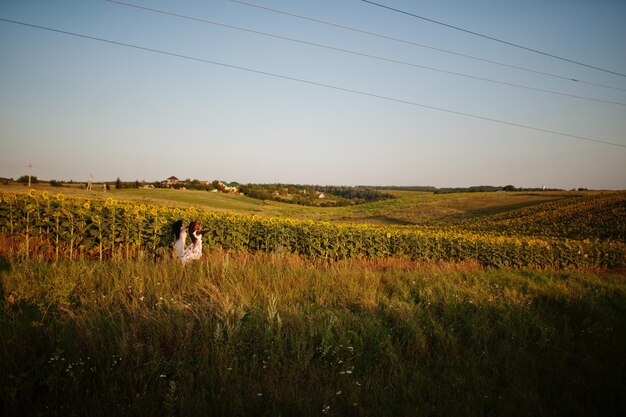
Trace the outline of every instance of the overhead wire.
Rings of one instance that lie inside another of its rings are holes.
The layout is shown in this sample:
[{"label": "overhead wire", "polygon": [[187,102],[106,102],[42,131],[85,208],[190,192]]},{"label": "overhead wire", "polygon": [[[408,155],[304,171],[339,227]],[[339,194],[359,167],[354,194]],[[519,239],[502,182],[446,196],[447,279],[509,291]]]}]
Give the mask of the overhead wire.
[{"label": "overhead wire", "polygon": [[[626,88],[614,86],[583,80],[576,78],[533,69],[475,56],[445,49],[405,39],[390,36],[374,32],[310,17],[260,5],[240,0],[230,0],[231,2],[236,3],[250,7],[313,22],[324,25],[338,28],[378,38],[439,52],[477,61],[540,75],[592,86],[622,91],[626,91]],[[113,0],[105,0],[111,2],[116,2]]]},{"label": "overhead wire", "polygon": [[487,39],[510,46],[541,55],[566,62],[571,63],[604,72],[623,77],[626,77],[626,75],[618,72],[606,69],[574,60],[538,50],[501,39],[486,35],[473,31],[449,24],[429,18],[379,3],[368,0],[361,0],[362,2],[402,14],[426,21],[469,34]]},{"label": "overhead wire", "polygon": [[584,136],[570,134],[513,122],[506,121],[459,111],[424,104],[416,102],[362,91],[289,76],[220,62],[137,45],[63,30],[4,18],[0,17],[0,21],[66,35],[134,49],[193,61],[206,63],[217,66],[272,77],[325,88],[383,100],[453,114],[466,117],[530,130],[545,133],[591,142],[625,148],[625,144],[617,143]]},{"label": "overhead wire", "polygon": [[108,2],[160,14],[171,16],[196,22],[206,24],[232,29],[263,36],[335,51],[391,63],[453,75],[496,84],[509,86],[539,92],[585,100],[615,105],[626,106],[626,103],[572,94],[546,89],[539,88],[477,76],[409,62],[393,59],[332,46],[274,34],[209,20],[181,14],[115,0],[106,0]]}]

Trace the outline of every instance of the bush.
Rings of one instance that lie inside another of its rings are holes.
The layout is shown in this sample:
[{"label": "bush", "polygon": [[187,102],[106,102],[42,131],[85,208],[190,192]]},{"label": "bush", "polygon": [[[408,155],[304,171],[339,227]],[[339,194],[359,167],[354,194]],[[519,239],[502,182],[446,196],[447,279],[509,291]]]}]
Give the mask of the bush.
[{"label": "bush", "polygon": [[[28,184],[29,182],[29,176],[25,175],[24,176],[20,176],[17,180],[17,182],[24,184]],[[30,180],[31,184],[35,184],[38,183],[38,180],[36,176],[30,176]]]}]

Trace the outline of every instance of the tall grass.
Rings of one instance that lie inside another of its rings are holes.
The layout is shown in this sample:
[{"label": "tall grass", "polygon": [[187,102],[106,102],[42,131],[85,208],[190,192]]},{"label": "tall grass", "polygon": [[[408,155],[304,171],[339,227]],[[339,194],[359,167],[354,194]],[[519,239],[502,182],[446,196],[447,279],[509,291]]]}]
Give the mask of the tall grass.
[{"label": "tall grass", "polygon": [[626,411],[623,389],[626,372],[626,277],[578,272],[559,273],[481,269],[472,264],[418,264],[397,260],[375,261],[315,262],[284,254],[231,255],[218,252],[187,268],[170,261],[45,262],[5,259],[0,265],[2,295],[0,369],[0,393],[3,415],[178,415],[183,416],[302,415],[380,416],[459,415],[566,416],[623,415]]}]

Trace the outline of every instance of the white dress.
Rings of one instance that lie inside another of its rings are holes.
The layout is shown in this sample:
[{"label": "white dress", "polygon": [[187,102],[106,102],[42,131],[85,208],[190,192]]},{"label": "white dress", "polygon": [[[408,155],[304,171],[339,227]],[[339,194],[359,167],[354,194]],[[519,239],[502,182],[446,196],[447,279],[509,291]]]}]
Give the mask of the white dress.
[{"label": "white dress", "polygon": [[202,235],[194,231],[193,234],[196,238],[196,242],[191,244],[187,247],[183,253],[180,258],[183,263],[185,263],[191,260],[197,260],[201,258],[202,254]]},{"label": "white dress", "polygon": [[185,230],[181,230],[179,235],[179,239],[175,241],[173,251],[174,249],[174,256],[177,258],[181,258],[185,249],[185,243],[187,236],[187,231]]}]

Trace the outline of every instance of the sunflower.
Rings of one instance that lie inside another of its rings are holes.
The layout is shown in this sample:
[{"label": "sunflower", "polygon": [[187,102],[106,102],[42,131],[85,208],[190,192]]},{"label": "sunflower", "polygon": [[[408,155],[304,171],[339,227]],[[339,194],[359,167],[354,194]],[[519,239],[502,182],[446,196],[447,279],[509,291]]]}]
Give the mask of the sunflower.
[{"label": "sunflower", "polygon": [[60,193],[56,195],[57,200],[61,202],[65,200],[65,196],[62,194]]},{"label": "sunflower", "polygon": [[91,207],[89,202],[85,202],[83,205],[83,208],[88,210]]},{"label": "sunflower", "polygon": [[36,198],[36,190],[34,189],[30,189],[29,193],[28,194],[29,196],[34,198],[35,196]]}]

